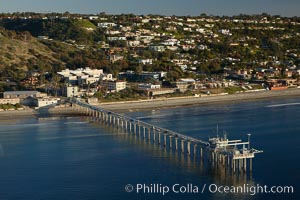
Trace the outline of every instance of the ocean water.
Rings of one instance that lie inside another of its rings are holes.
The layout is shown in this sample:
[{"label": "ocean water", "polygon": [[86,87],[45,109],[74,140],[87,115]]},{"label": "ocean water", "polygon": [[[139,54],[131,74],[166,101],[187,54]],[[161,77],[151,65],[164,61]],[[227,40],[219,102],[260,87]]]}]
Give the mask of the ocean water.
[{"label": "ocean water", "polygon": [[[232,175],[221,169],[212,166],[209,162],[192,159],[185,155],[167,150],[163,148],[116,129],[112,128],[86,117],[25,119],[12,121],[0,120],[0,200],[31,200],[50,199],[57,200],[124,199],[247,199],[300,199],[299,191],[300,169],[300,98],[292,98],[214,105],[204,105],[193,107],[139,112],[126,114],[147,122],[207,141],[210,136],[215,136],[215,131],[217,124],[221,133],[224,129],[230,139],[240,139],[247,140],[246,133],[251,133],[251,146],[265,152],[257,155],[253,161],[253,173],[246,175]],[[222,187],[227,186],[231,188],[242,186],[252,187],[257,185],[270,187],[275,186],[293,186],[293,194],[279,193],[262,193],[254,194],[250,192],[229,192],[225,193]],[[221,187],[220,192],[209,191],[216,186]],[[169,188],[169,192],[163,195],[162,188]],[[155,192],[155,186],[161,191]],[[128,188],[134,190],[127,193]],[[142,187],[137,193],[137,187]]]}]

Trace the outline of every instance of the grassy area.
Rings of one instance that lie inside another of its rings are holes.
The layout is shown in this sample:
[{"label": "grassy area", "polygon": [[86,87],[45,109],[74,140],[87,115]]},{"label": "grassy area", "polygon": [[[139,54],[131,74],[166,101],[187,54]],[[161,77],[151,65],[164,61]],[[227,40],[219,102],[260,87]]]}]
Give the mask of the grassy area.
[{"label": "grassy area", "polygon": [[8,104],[0,104],[0,109],[4,110],[15,109],[15,110],[19,108],[22,108],[22,105],[20,104],[13,105],[11,104],[6,103]]},{"label": "grassy area", "polygon": [[240,91],[244,91],[241,87],[235,86],[233,87],[231,87],[225,88],[225,92],[229,94],[233,94]]},{"label": "grassy area", "polygon": [[[96,97],[101,101],[99,102],[110,102],[129,101],[133,101],[150,99],[144,94],[131,89],[127,89],[118,93],[112,93],[104,95],[105,94],[100,93],[96,93],[95,96]],[[236,86],[231,86],[233,87],[223,88],[218,88],[210,89],[203,91],[189,91],[189,90],[183,93],[181,92],[177,92],[169,94],[158,95],[153,97],[154,99],[161,98],[183,97],[193,96],[196,94],[205,94],[205,91],[210,91],[211,94],[219,94],[223,93],[234,94],[238,92],[242,92],[245,91],[242,87]],[[262,85],[251,85],[252,89],[254,90],[258,89],[262,89]]]},{"label": "grassy area", "polygon": [[74,23],[75,25],[80,27],[83,28],[91,28],[95,29],[96,27],[93,23],[88,20],[76,20]]},{"label": "grassy area", "polygon": [[54,53],[45,45],[41,43],[34,38],[29,39],[25,41],[16,39],[9,39],[4,37],[0,39],[1,46],[0,44],[0,66],[7,66],[7,69],[10,69],[12,65],[16,69],[24,70],[28,70],[28,68],[33,68],[37,66],[48,64],[49,66],[54,63],[62,63],[62,61],[58,60],[54,57]]},{"label": "grassy area", "polygon": [[254,90],[259,89],[264,89],[262,85],[257,85],[259,84],[255,85],[251,85]]},{"label": "grassy area", "polygon": [[148,99],[148,98],[144,93],[140,92],[128,88],[125,90],[121,91],[117,93],[104,94],[100,92],[97,92],[94,96],[98,98],[100,101],[101,102],[110,102],[127,101],[132,101],[137,100]]}]

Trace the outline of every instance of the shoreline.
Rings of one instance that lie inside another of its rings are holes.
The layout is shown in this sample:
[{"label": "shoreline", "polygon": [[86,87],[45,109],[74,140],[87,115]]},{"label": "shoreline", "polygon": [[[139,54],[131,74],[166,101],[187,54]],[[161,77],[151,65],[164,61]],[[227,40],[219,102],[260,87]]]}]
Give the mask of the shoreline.
[{"label": "shoreline", "polygon": [[[202,105],[221,104],[228,104],[251,101],[258,101],[272,99],[287,98],[300,97],[300,89],[287,89],[289,90],[275,91],[266,91],[243,93],[226,95],[198,97],[183,97],[167,98],[148,100],[132,101],[122,102],[100,103],[94,106],[100,107],[116,112],[126,113],[127,112],[134,112],[150,110],[155,110],[168,109],[180,107],[190,107]],[[62,117],[78,116],[82,116],[84,115],[74,111],[71,107],[62,107],[46,109],[41,109],[37,110],[31,109],[8,111],[4,111],[0,112],[0,120],[6,121],[10,120],[32,118]]]},{"label": "shoreline", "polygon": [[225,95],[198,97],[187,97],[167,98],[150,100],[146,100],[126,102],[105,103],[94,105],[105,109],[114,111],[119,112],[134,112],[146,110],[154,110],[167,109],[179,107],[189,107],[202,105],[221,104],[236,103],[250,101],[255,101],[273,99],[285,98],[296,97],[300,97],[300,89],[292,89],[277,91],[267,91],[253,92],[233,94]]},{"label": "shoreline", "polygon": [[40,111],[33,109],[17,110],[9,111],[4,111],[0,112],[0,121],[10,121],[22,119],[35,119],[42,118],[61,117],[68,117],[79,116],[83,116],[83,114],[81,114],[75,111],[70,107],[62,107],[58,108],[54,108],[39,110]]}]

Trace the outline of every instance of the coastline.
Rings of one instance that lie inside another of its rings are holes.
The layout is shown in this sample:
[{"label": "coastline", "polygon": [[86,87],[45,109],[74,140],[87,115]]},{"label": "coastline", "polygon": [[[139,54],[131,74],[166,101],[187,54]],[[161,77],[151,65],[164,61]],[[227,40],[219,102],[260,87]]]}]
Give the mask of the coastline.
[{"label": "coastline", "polygon": [[42,109],[38,110],[32,109],[18,110],[8,111],[4,111],[0,112],[0,121],[12,121],[18,119],[28,119],[39,118],[58,117],[68,117],[77,116],[81,116],[83,115],[75,111],[70,107],[60,107],[58,108]]},{"label": "coastline", "polygon": [[284,90],[276,91],[264,91],[243,93],[224,95],[213,96],[213,95],[202,97],[187,97],[167,98],[150,100],[146,100],[126,102],[102,103],[95,105],[101,107],[105,109],[114,111],[119,112],[133,112],[145,110],[152,110],[167,109],[177,107],[186,107],[202,105],[213,104],[220,104],[235,103],[247,101],[251,101],[282,98],[296,97],[300,97],[300,89],[297,88],[293,89]]},{"label": "coastline", "polygon": [[[300,97],[300,89],[287,89],[289,90],[273,91],[268,91],[252,92],[235,94],[214,96],[196,97],[188,97],[166,98],[148,100],[132,101],[122,102],[100,103],[94,106],[105,108],[103,109],[124,113],[129,112],[134,112],[146,110],[153,110],[168,109],[178,107],[187,107],[203,105],[214,104],[223,104],[236,103],[248,101],[256,101],[270,99],[286,98],[295,97]],[[66,107],[61,107],[46,109],[42,108],[37,110],[31,109],[8,111],[4,111],[0,112],[0,120],[10,120],[31,118],[56,117],[81,116],[83,115],[76,112],[70,107],[64,106]]]}]

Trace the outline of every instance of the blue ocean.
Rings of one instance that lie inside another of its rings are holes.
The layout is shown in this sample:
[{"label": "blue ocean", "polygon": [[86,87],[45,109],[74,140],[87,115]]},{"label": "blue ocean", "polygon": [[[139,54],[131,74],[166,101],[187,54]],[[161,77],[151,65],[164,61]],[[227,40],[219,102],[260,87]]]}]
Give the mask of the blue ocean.
[{"label": "blue ocean", "polygon": [[[247,140],[247,134],[251,133],[251,146],[265,151],[261,154],[257,154],[253,162],[253,174],[241,175],[232,175],[221,169],[211,166],[209,162],[199,160],[165,149],[150,142],[106,125],[87,117],[64,117],[5,120],[0,120],[0,200],[7,200],[107,200],[114,199],[118,200],[147,199],[237,199],[300,199],[299,187],[300,171],[300,98],[280,99],[255,101],[236,103],[203,105],[189,107],[125,113],[140,120],[179,132],[199,139],[206,140],[216,135],[216,126],[220,132],[226,131],[228,139],[240,139]],[[224,187],[234,188],[239,186],[250,187],[258,185],[263,186],[280,188],[275,192],[245,192],[224,191]],[[283,191],[284,186],[292,186],[293,190],[290,194]],[[163,194],[161,190],[169,188],[169,192]]]}]

